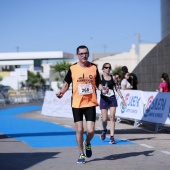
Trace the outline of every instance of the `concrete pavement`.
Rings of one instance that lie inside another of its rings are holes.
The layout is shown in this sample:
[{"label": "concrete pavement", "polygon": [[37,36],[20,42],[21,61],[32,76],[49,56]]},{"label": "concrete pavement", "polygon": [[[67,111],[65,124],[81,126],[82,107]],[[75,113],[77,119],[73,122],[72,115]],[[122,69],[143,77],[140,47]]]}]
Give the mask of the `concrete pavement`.
[{"label": "concrete pavement", "polygon": [[[154,134],[156,133],[149,132],[147,126],[145,129],[139,128],[135,129],[131,124],[123,123],[117,123],[116,126],[115,137],[121,139],[129,140],[136,143],[132,145],[120,145],[96,146],[92,146],[93,154],[91,158],[86,159],[86,164],[80,165],[76,163],[79,154],[77,147],[65,147],[43,148],[33,148],[25,143],[8,137],[3,134],[0,134],[0,170],[23,170],[27,169],[32,170],[72,170],[85,170],[83,169],[101,170],[105,169],[110,170],[124,170],[122,169],[131,170],[137,170],[135,169],[144,170],[170,170],[170,147],[169,143],[170,139],[170,136],[168,132]],[[35,111],[19,115],[19,116],[24,118],[41,120],[46,122],[50,122],[74,129],[74,124],[73,119],[67,118],[46,117],[41,115],[41,111]],[[100,135],[101,131],[101,121],[97,119],[96,126],[96,135]]]}]

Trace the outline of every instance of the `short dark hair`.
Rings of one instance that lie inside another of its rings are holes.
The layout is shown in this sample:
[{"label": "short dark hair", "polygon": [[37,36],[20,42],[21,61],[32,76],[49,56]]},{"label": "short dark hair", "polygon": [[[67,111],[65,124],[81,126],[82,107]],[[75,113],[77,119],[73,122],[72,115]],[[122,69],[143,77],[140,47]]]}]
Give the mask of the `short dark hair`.
[{"label": "short dark hair", "polygon": [[117,75],[120,79],[121,77],[122,76],[118,73],[114,73],[115,78]]},{"label": "short dark hair", "polygon": [[85,47],[88,51],[89,53],[89,50],[87,46],[83,45],[82,45],[78,47],[77,48],[76,53],[78,54],[79,53],[79,49],[84,49]]},{"label": "short dark hair", "polygon": [[127,73],[128,72],[128,68],[125,66],[124,66],[120,69],[124,72]]},{"label": "short dark hair", "polygon": [[163,78],[165,81],[168,87],[169,90],[170,88],[170,82],[169,77],[167,73],[162,73],[161,78]]}]

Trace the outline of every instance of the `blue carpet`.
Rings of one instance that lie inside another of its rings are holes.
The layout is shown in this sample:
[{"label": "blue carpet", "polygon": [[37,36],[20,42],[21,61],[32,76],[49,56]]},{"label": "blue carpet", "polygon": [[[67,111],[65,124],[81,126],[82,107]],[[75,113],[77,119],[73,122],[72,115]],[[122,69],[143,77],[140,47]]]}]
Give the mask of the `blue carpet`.
[{"label": "blue carpet", "polygon": [[[41,148],[58,147],[62,147],[77,146],[76,140],[75,137],[75,133],[76,132],[71,129],[58,125],[51,123],[38,120],[29,119],[17,117],[16,115],[38,110],[41,110],[41,106],[21,106],[19,107],[11,108],[0,110],[0,133],[2,133],[17,140],[24,142],[31,146],[35,148]],[[106,138],[105,141],[101,141],[99,137],[100,136],[94,136],[94,137],[91,143],[94,146],[110,145],[109,142],[109,138]],[[126,145],[133,144],[135,143],[125,140],[120,140],[116,138],[115,141],[116,139],[117,144],[112,146],[121,145]]]}]

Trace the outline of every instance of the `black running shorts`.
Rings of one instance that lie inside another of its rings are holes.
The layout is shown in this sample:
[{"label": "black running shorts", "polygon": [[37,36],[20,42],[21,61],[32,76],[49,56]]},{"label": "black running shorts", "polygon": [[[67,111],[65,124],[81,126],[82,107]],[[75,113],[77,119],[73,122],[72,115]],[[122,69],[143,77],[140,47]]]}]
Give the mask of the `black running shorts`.
[{"label": "black running shorts", "polygon": [[91,106],[93,107],[78,108],[72,108],[73,115],[74,119],[74,122],[83,121],[83,114],[85,117],[86,121],[91,121],[95,122],[96,118],[96,106]]}]

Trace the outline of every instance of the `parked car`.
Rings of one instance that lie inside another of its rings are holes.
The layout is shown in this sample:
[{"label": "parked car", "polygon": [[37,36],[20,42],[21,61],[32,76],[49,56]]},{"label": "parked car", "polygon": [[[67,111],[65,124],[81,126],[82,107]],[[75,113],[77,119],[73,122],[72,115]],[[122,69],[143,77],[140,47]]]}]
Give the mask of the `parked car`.
[{"label": "parked car", "polygon": [[8,92],[11,88],[12,90],[11,86],[5,86],[1,84],[0,85],[0,92],[1,94],[4,98],[6,104],[9,104],[10,103],[9,99],[9,95]]},{"label": "parked car", "polygon": [[11,86],[6,86],[1,84],[0,87],[0,91],[1,93],[6,92],[7,92],[12,89]]}]

